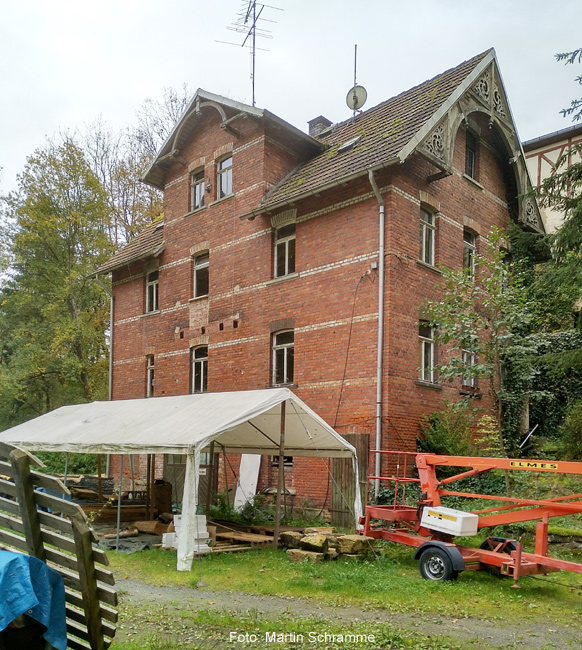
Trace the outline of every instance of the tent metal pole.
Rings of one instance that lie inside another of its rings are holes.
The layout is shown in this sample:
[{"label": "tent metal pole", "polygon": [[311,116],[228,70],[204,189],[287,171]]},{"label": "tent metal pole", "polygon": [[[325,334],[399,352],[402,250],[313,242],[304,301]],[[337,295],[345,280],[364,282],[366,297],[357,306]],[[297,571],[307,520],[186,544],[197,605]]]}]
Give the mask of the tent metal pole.
[{"label": "tent metal pole", "polygon": [[69,452],[66,452],[65,457],[64,477],[64,485],[67,486],[68,471],[69,459]]},{"label": "tent metal pole", "polygon": [[116,542],[116,550],[119,550],[120,522],[121,524],[121,505],[122,487],[123,465],[123,456],[121,453],[120,458],[120,465],[119,474],[118,493],[117,516]]},{"label": "tent metal pole", "polygon": [[102,482],[102,469],[101,454],[97,454],[97,460],[98,482],[98,500],[100,504],[103,501]]},{"label": "tent metal pole", "polygon": [[151,454],[147,454],[146,459],[146,520],[150,521],[150,516],[151,494],[150,490],[151,476]]},{"label": "tent metal pole", "polygon": [[226,452],[224,446],[222,447],[223,455],[224,474],[225,484],[225,489],[227,508],[228,513],[230,514],[230,502],[229,495],[228,476],[227,469]]},{"label": "tent metal pole", "polygon": [[285,439],[285,427],[286,405],[286,400],[281,403],[280,445],[279,448],[279,455],[278,476],[275,513],[274,534],[273,547],[278,548],[279,535],[280,515],[281,497],[284,484],[284,461]]},{"label": "tent metal pole", "polygon": [[152,453],[151,470],[151,474],[150,497],[150,507],[151,505],[150,519],[155,519],[155,473],[156,475],[155,469],[156,455]]},{"label": "tent metal pole", "polygon": [[205,513],[208,520],[209,515],[212,493],[213,482],[214,478],[214,441],[211,441],[209,449],[209,463],[207,475],[206,501],[205,508]]},{"label": "tent metal pole", "polygon": [[129,459],[130,464],[131,480],[131,491],[134,499],[135,497],[135,458],[134,454],[130,454]]}]

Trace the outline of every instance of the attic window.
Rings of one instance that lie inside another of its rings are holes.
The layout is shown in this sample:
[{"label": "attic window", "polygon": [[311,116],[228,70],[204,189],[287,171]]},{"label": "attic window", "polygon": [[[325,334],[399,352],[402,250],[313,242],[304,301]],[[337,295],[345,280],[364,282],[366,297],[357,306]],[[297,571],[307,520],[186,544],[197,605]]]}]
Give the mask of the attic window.
[{"label": "attic window", "polygon": [[337,153],[341,153],[350,149],[355,146],[356,143],[360,140],[361,136],[357,136],[345,142],[338,148]]}]

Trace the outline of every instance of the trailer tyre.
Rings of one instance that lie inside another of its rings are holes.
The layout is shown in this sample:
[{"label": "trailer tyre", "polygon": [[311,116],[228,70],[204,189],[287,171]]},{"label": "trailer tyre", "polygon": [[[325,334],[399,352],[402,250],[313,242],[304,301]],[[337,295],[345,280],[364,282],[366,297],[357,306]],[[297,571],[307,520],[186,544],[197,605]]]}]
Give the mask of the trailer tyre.
[{"label": "trailer tyre", "polygon": [[443,581],[456,580],[458,576],[458,571],[454,570],[452,561],[447,552],[440,548],[436,547],[429,547],[421,553],[419,560],[419,567],[422,577],[429,580],[438,581]]}]

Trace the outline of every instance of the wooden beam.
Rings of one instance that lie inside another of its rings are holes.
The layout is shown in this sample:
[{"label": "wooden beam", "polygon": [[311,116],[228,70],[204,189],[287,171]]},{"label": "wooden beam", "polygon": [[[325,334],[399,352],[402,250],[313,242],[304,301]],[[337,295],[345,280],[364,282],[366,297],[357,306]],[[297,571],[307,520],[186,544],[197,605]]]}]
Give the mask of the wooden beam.
[{"label": "wooden beam", "polygon": [[14,473],[14,482],[16,487],[28,550],[28,554],[46,562],[46,555],[43,542],[37,507],[30,469],[28,454],[16,449],[10,453],[10,459]]}]

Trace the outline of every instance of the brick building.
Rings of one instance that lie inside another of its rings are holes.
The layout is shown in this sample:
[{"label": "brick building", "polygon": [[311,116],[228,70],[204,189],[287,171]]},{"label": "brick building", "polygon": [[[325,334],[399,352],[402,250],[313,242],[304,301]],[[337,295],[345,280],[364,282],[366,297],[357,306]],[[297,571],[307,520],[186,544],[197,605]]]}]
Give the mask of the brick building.
[{"label": "brick building", "polygon": [[[512,218],[530,229],[543,229],[536,203],[522,196],[530,183],[493,49],[338,125],[322,117],[311,120],[309,136],[271,113],[199,90],[143,179],[164,192],[164,219],[148,228],[98,270],[112,275],[114,304],[112,399],[184,394],[189,392],[240,390],[290,385],[298,396],[357,447],[366,466],[368,448],[414,450],[420,417],[440,407],[445,395],[455,399],[464,391],[479,392],[478,386],[440,385],[430,366],[436,352],[430,327],[423,320],[422,303],[438,296],[439,265],[466,266],[493,225],[504,227]],[[342,478],[341,460],[328,471],[327,460],[287,458],[286,485],[297,491],[296,499],[341,510],[331,475]],[[258,489],[277,483],[271,459],[262,458]],[[238,468],[238,459],[226,459],[231,481]]]}]

